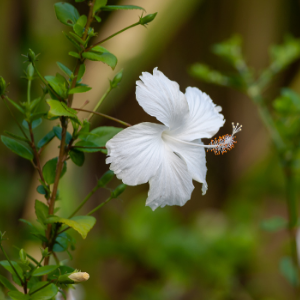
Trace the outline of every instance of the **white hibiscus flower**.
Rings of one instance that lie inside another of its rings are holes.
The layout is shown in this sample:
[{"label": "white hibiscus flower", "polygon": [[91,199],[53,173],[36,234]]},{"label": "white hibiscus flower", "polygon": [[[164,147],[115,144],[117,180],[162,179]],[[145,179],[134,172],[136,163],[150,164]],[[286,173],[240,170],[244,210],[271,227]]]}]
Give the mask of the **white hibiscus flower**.
[{"label": "white hibiscus flower", "polygon": [[141,81],[137,81],[136,95],[138,103],[149,114],[164,124],[156,124],[147,122],[135,125],[120,132],[107,143],[108,157],[105,163],[111,163],[110,168],[123,183],[133,186],[145,183],[149,181],[150,187],[146,204],[154,210],[158,207],[163,207],[167,205],[183,205],[191,198],[191,194],[194,188],[192,179],[202,183],[202,191],[204,195],[207,189],[206,176],[207,172],[205,154],[205,148],[209,148],[217,154],[225,152],[233,147],[235,133],[242,129],[238,126],[234,128],[232,135],[227,135],[217,140],[212,140],[211,144],[206,146],[201,142],[201,138],[210,138],[217,133],[219,129],[224,123],[224,117],[220,113],[221,107],[214,104],[208,95],[202,92],[197,88],[187,87],[185,95],[180,91],[177,83],[168,79],[164,74],[155,68],[152,74],[145,72],[140,77]]}]

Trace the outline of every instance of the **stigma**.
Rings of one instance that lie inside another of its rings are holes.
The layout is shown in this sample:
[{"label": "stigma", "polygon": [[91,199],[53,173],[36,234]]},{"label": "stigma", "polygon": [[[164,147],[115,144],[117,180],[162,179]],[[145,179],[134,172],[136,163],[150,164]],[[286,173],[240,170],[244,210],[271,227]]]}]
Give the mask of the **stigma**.
[{"label": "stigma", "polygon": [[232,133],[231,135],[227,134],[219,137],[218,139],[216,138],[210,142],[210,149],[208,149],[207,152],[210,150],[210,151],[214,152],[215,155],[218,155],[226,153],[232,149],[234,148],[234,144],[238,142],[237,141],[235,141],[236,136],[234,135],[242,130],[242,125],[232,123],[232,129],[233,127]]}]

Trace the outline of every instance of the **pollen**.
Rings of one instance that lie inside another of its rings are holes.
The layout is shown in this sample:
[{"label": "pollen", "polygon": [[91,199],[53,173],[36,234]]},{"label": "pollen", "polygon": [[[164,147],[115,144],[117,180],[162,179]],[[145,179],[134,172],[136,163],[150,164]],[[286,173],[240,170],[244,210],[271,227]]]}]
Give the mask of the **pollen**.
[{"label": "pollen", "polygon": [[234,148],[234,144],[238,143],[235,140],[236,136],[234,135],[242,130],[242,125],[232,123],[232,129],[233,127],[232,133],[231,135],[227,134],[219,137],[218,139],[216,138],[212,140],[211,141],[209,145],[211,147],[207,152],[210,150],[212,153],[213,151],[215,155],[218,155],[226,153],[232,149]]}]

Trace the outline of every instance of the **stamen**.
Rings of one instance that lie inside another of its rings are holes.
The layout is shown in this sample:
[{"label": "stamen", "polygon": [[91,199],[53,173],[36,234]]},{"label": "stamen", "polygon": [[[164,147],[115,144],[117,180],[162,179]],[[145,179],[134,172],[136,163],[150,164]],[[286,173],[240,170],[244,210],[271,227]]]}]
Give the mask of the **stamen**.
[{"label": "stamen", "polygon": [[[232,123],[233,130],[231,135],[225,134],[227,135],[219,136],[218,140],[216,137],[213,141],[212,139],[209,145],[213,146],[213,148],[209,150],[212,152],[214,152],[215,155],[218,155],[226,153],[232,149],[234,148],[234,144],[237,143],[234,139],[236,138],[234,135],[242,130],[242,125]],[[209,151],[208,149],[207,152]]]}]

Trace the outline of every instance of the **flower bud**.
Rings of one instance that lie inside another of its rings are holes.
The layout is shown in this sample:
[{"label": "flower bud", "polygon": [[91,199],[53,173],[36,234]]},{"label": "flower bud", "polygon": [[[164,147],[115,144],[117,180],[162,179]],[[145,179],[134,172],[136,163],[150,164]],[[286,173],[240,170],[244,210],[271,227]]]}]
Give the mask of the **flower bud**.
[{"label": "flower bud", "polygon": [[110,170],[105,173],[104,174],[99,180],[97,184],[98,187],[104,187],[112,180],[114,176],[114,172]]},{"label": "flower bud", "polygon": [[89,275],[88,273],[84,272],[75,272],[77,273],[73,273],[68,276],[68,278],[75,282],[76,283],[78,283],[83,282],[88,280],[90,276]]},{"label": "flower bud", "polygon": [[28,79],[32,80],[34,75],[34,73],[35,71],[33,66],[32,63],[30,63],[27,68],[27,73]]},{"label": "flower bud", "polygon": [[120,82],[122,79],[122,77],[123,69],[118,73],[117,73],[111,82],[111,88],[113,88],[117,87],[117,86]]},{"label": "flower bud", "polygon": [[157,14],[158,13],[153,13],[155,14],[150,14],[145,16],[145,17],[140,18],[140,23],[141,25],[145,25],[153,21]]},{"label": "flower bud", "polygon": [[6,83],[4,79],[2,78],[4,77],[0,77],[0,96],[4,95],[6,88]]},{"label": "flower bud", "polygon": [[19,253],[20,258],[22,262],[26,262],[27,256],[26,251],[25,253],[24,249],[21,249]]},{"label": "flower bud", "polygon": [[126,187],[126,185],[124,184],[119,185],[111,194],[112,199],[113,198],[117,198],[119,195],[123,193]]},{"label": "flower bud", "polygon": [[30,49],[28,51],[27,58],[28,56],[28,61],[31,62],[35,62],[36,60],[36,56],[34,52]]}]

